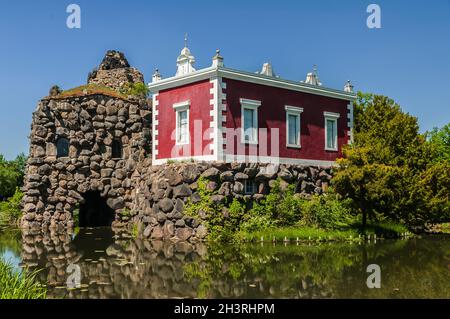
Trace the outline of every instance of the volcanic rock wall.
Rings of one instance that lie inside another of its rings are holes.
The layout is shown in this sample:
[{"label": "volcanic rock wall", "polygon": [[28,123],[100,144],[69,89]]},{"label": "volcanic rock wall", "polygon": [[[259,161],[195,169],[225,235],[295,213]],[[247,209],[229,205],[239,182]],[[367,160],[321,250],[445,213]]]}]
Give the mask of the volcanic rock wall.
[{"label": "volcanic rock wall", "polygon": [[143,75],[137,69],[130,66],[123,53],[111,50],[106,53],[106,54],[99,67],[94,69],[88,76],[88,84],[95,84],[108,87],[117,90],[123,89],[125,85],[131,83],[144,83]]},{"label": "volcanic rock wall", "polygon": [[[271,187],[277,179],[281,180],[281,189],[285,188],[290,184],[295,184],[295,191],[306,198],[312,194],[321,194],[328,186],[331,179],[332,168],[304,166],[282,165],[247,163],[216,163],[198,162],[196,163],[175,163],[158,166],[144,165],[138,165],[137,170],[141,177],[136,187],[132,211],[134,222],[142,223],[143,237],[159,240],[163,239],[197,241],[205,239],[207,232],[204,221],[207,216],[208,212],[198,212],[200,218],[196,219],[184,214],[184,209],[189,200],[194,203],[198,202],[200,198],[198,191],[198,180],[201,176],[207,181],[206,189],[215,193],[211,198],[213,202],[221,202],[230,201],[234,198],[258,201],[270,192]],[[254,184],[254,192],[246,195],[245,188],[246,180]]]},{"label": "volcanic rock wall", "polygon": [[[77,205],[83,201],[83,194],[89,191],[99,191],[111,208],[118,212],[132,203],[133,175],[137,163],[149,156],[147,152],[150,148],[148,105],[145,100],[126,100],[102,94],[63,98],[53,97],[41,100],[33,116],[30,140],[30,154],[26,170],[23,205],[24,215],[22,221],[22,228],[71,228],[73,224],[72,214]],[[69,141],[68,156],[57,157],[57,140],[63,137]],[[112,144],[115,139],[120,141],[123,155],[119,158],[112,158]]]}]

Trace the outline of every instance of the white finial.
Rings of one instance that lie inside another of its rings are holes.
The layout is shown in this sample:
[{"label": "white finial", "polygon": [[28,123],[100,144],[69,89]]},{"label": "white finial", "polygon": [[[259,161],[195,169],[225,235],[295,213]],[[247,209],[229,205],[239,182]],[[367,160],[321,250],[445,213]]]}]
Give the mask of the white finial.
[{"label": "white finial", "polygon": [[267,62],[263,64],[262,69],[260,73],[260,74],[268,76],[274,77],[276,76],[273,70],[273,68],[270,62]]},{"label": "white finial", "polygon": [[156,82],[161,80],[162,78],[161,74],[159,73],[159,69],[157,68],[156,67],[155,71],[152,76],[152,82]]},{"label": "white finial", "polygon": [[304,83],[306,83],[312,85],[321,86],[322,84],[319,79],[318,73],[317,70],[317,65],[314,65],[313,68],[313,72],[308,73],[306,79]]},{"label": "white finial", "polygon": [[348,80],[344,87],[344,91],[350,93],[352,93],[353,92],[354,86],[352,85],[350,80]]},{"label": "white finial", "polygon": [[220,49],[218,49],[217,48],[216,53],[212,60],[212,66],[217,67],[223,67],[223,58],[220,54]]},{"label": "white finial", "polygon": [[184,47],[187,48],[188,37],[188,33],[185,33],[184,42]]}]

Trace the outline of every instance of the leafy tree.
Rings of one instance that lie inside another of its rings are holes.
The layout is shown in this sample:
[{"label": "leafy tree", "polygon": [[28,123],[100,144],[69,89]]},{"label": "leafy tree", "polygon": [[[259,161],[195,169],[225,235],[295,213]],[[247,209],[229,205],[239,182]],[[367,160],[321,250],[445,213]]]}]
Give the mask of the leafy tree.
[{"label": "leafy tree", "polygon": [[12,161],[7,161],[0,153],[0,200],[6,199],[14,194],[17,187],[23,186],[23,180],[25,169],[26,162],[27,158],[24,154],[20,154],[16,159]]},{"label": "leafy tree", "polygon": [[352,199],[353,212],[361,215],[363,227],[367,224],[367,219],[388,219],[418,226],[446,218],[445,203],[446,197],[448,203],[448,189],[450,181],[448,174],[439,174],[440,170],[445,169],[445,165],[433,166],[438,155],[437,147],[426,140],[426,136],[420,134],[416,118],[402,111],[399,105],[387,97],[378,95],[358,93],[358,97],[355,105],[355,120],[354,143],[343,150],[344,158],[339,160],[339,167],[333,179],[333,183],[336,190],[342,197]]},{"label": "leafy tree", "polygon": [[429,133],[427,135],[429,142],[435,147],[436,151],[436,161],[445,161],[450,162],[450,123],[439,129],[435,128]]},{"label": "leafy tree", "polygon": [[20,205],[23,197],[23,193],[17,188],[13,196],[6,201],[0,202],[0,226],[3,225],[16,224],[22,213]]}]

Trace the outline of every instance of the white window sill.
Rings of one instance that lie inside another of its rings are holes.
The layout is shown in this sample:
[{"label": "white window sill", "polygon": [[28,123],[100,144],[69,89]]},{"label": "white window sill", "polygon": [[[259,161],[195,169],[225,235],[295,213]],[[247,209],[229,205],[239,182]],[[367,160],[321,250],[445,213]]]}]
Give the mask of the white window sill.
[{"label": "white window sill", "polygon": [[338,152],[338,149],[336,148],[337,149],[333,148],[325,148],[325,151]]},{"label": "white window sill", "polygon": [[286,147],[289,148],[301,149],[301,145],[289,144],[287,144]]}]

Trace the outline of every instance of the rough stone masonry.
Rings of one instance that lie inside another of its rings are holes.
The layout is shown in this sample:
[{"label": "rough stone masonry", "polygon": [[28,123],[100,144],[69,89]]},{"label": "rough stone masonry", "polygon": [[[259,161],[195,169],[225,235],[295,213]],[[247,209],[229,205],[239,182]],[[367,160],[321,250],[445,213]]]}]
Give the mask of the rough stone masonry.
[{"label": "rough stone masonry", "polygon": [[[207,232],[201,213],[198,221],[182,213],[188,200],[195,202],[199,200],[197,180],[201,175],[207,182],[208,189],[218,192],[212,199],[221,203],[228,198],[250,198],[256,201],[260,200],[268,193],[273,182],[279,177],[285,184],[296,183],[296,191],[306,196],[314,193],[319,194],[328,187],[332,173],[331,168],[249,163],[208,163],[200,162],[167,164],[153,167],[151,160],[151,101],[147,99],[110,93],[121,90],[127,83],[145,83],[142,74],[136,69],[131,67],[123,54],[115,51],[108,51],[100,66],[88,75],[88,83],[113,89],[93,92],[85,89],[71,95],[54,92],[40,101],[32,117],[29,158],[27,164],[24,188],[22,228],[37,231],[55,230],[62,233],[74,227],[74,211],[86,201],[85,193],[98,192],[107,205],[114,213],[113,228],[130,229],[130,225],[139,224],[141,236],[156,239],[166,239],[186,241],[198,241],[206,238]],[[58,156],[58,142],[61,138],[68,141],[67,156]],[[251,180],[255,187],[253,194],[245,194],[245,180]],[[118,142],[121,148],[120,157],[114,157],[114,144]]]}]

